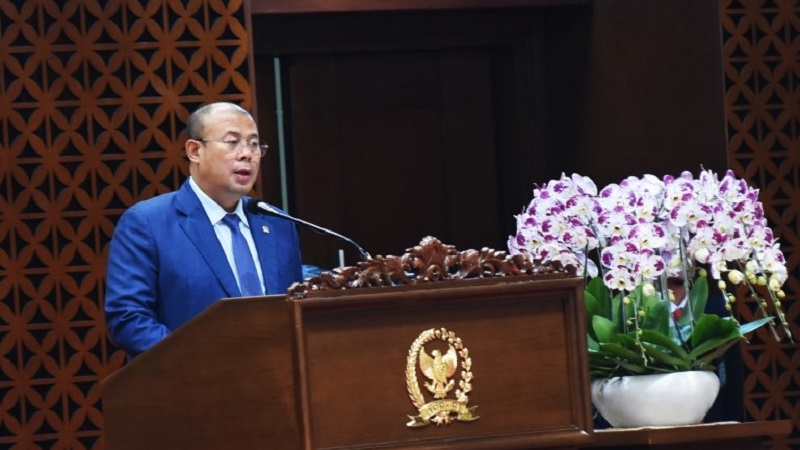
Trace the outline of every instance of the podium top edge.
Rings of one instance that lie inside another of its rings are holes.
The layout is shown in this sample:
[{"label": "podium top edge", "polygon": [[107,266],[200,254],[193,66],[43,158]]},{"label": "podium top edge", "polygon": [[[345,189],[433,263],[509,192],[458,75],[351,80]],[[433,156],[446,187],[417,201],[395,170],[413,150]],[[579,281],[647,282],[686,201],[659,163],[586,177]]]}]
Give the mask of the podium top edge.
[{"label": "podium top edge", "polygon": [[287,299],[291,301],[301,301],[315,299],[349,296],[373,295],[380,293],[401,293],[425,290],[458,289],[464,288],[495,287],[505,285],[526,285],[535,284],[539,285],[560,286],[571,288],[576,288],[584,285],[584,278],[569,276],[562,273],[552,273],[521,276],[458,279],[422,282],[411,284],[403,284],[399,285],[318,290],[309,290],[302,296],[293,296],[287,293]]}]

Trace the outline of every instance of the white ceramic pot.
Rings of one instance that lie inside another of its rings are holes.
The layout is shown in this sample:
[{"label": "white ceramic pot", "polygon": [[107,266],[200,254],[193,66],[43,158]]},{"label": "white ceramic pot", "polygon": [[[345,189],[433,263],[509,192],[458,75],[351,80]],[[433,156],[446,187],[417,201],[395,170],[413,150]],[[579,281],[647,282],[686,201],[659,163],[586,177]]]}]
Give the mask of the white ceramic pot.
[{"label": "white ceramic pot", "polygon": [[675,426],[696,424],[700,423],[718,395],[720,384],[716,373],[708,371],[689,371],[663,374],[616,377],[608,379],[597,379],[592,382],[592,401],[602,416],[614,427],[629,428],[655,426]]}]

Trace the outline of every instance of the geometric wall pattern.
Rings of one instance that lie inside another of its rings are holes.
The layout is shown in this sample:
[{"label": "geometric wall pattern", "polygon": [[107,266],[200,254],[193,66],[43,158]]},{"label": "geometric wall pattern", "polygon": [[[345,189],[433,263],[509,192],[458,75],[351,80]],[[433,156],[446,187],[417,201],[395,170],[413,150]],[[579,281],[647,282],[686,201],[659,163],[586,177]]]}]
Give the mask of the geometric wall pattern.
[{"label": "geometric wall pattern", "polygon": [[0,5],[0,448],[41,449],[103,449],[103,424],[99,382],[124,364],[126,356],[108,341],[102,311],[107,247],[120,213],[135,202],[178,187],[188,173],[182,149],[183,129],[190,110],[207,101],[226,100],[251,108],[250,68],[252,64],[244,1],[227,0],[1,0]]},{"label": "geometric wall pattern", "polygon": [[[736,174],[758,188],[768,221],[779,238],[786,257],[790,276],[785,288],[787,295],[783,307],[796,340],[800,337],[800,303],[796,300],[800,289],[800,118],[800,5],[795,0],[723,0],[721,4],[724,82],[729,164]],[[747,420],[793,419],[794,429],[788,440],[781,447],[800,448],[800,354],[797,343],[777,342],[767,334],[760,334],[748,345],[742,347],[746,371],[744,390]]]}]

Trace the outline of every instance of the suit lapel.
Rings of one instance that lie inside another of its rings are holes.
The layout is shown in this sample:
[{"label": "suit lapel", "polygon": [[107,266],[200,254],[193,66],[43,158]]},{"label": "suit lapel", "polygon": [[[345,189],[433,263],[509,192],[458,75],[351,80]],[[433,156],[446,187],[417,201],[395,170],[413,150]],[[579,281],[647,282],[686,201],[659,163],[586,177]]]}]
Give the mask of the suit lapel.
[{"label": "suit lapel", "polygon": [[214,275],[220,282],[228,297],[236,297],[241,296],[236,280],[228,262],[225,254],[205,211],[196,195],[192,190],[187,179],[182,186],[176,197],[176,208],[178,212],[178,221],[179,225],[196,247]]}]

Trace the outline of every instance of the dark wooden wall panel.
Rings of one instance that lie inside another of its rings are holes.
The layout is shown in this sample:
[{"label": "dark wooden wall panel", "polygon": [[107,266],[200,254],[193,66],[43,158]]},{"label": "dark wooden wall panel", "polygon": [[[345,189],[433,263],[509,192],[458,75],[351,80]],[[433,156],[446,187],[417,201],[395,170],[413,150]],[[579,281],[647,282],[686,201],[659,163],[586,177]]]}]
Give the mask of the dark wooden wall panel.
[{"label": "dark wooden wall panel", "polygon": [[[764,204],[766,215],[777,236],[786,255],[790,277],[785,288],[787,295],[784,308],[796,339],[800,338],[798,293],[800,289],[799,245],[800,225],[800,68],[800,5],[792,0],[723,0],[721,5],[725,98],[729,164],[736,174],[761,189],[760,198]],[[800,448],[800,354],[796,343],[776,342],[765,332],[754,337],[752,344],[742,347],[747,371],[745,382],[745,408],[748,418],[752,420],[793,419],[794,429],[787,442],[781,443],[777,448]]]},{"label": "dark wooden wall panel", "polygon": [[[300,216],[350,236],[374,254],[396,254],[413,245],[423,236],[433,235],[462,248],[478,248],[492,241],[497,228],[496,171],[493,160],[490,124],[491,106],[488,52],[455,50],[298,56],[291,57],[289,75],[292,104],[291,109],[292,157],[296,168],[292,189],[295,200],[293,209]],[[304,261],[327,268],[338,266],[337,249],[346,249],[346,264],[352,264],[358,256],[347,246],[328,237],[303,232],[302,239]]]},{"label": "dark wooden wall panel", "polygon": [[243,2],[222,0],[171,1],[97,0],[1,0],[0,5],[0,359],[0,448],[39,449],[103,449],[102,433],[103,423],[99,381],[123,365],[126,357],[108,341],[102,311],[107,246],[119,215],[134,202],[178,187],[187,174],[181,136],[188,113],[198,104],[221,98],[251,107],[249,40],[245,25],[249,16]]},{"label": "dark wooden wall panel", "polygon": [[[719,18],[717,0],[595,0],[593,7],[587,81],[589,88],[585,94],[586,113],[582,118],[586,127],[575,137],[556,137],[550,148],[561,151],[563,164],[579,173],[592,177],[598,185],[616,182],[628,176],[648,173],[661,176],[687,170],[697,174],[702,167],[724,172],[726,163],[721,71]],[[572,145],[579,149],[575,155]]]}]

